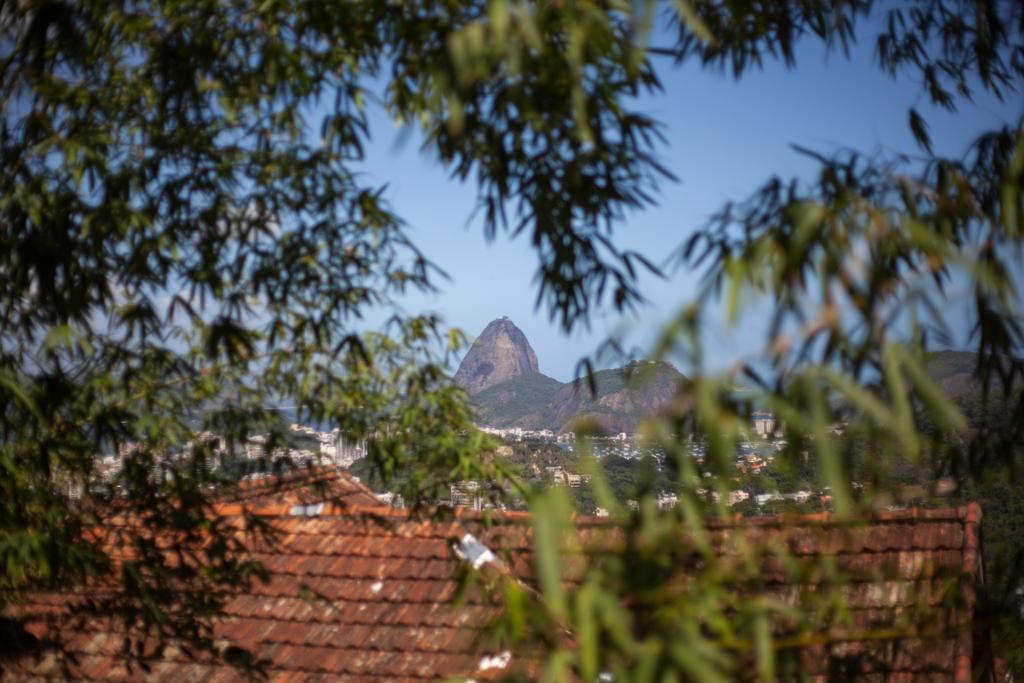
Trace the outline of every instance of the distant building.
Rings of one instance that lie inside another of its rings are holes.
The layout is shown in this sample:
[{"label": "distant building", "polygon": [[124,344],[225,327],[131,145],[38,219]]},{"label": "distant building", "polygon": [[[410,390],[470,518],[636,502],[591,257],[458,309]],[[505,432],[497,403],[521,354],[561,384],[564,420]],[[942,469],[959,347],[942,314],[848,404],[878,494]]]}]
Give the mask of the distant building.
[{"label": "distant building", "polygon": [[768,412],[760,411],[752,414],[752,419],[755,432],[762,438],[767,438],[776,434],[779,430],[779,426],[773,414]]},{"label": "distant building", "polygon": [[565,485],[567,482],[567,476],[565,471],[560,466],[550,466],[545,468],[545,470],[552,481],[552,484],[556,486]]},{"label": "distant building", "polygon": [[546,473],[551,479],[552,485],[557,486],[567,485],[571,488],[577,488],[590,481],[590,476],[565,471],[561,466],[550,466],[545,468]]},{"label": "distant building", "polygon": [[260,435],[254,435],[248,437],[244,445],[244,454],[246,459],[251,460],[257,460],[264,456],[266,438]]},{"label": "distant building", "polygon": [[678,503],[678,498],[675,493],[667,492],[663,492],[658,495],[657,505],[660,510],[667,510],[675,507]]},{"label": "distant building", "polygon": [[452,507],[459,507],[468,508],[474,510],[479,510],[483,509],[483,499],[480,492],[481,488],[479,482],[472,480],[465,480],[450,485],[450,502]]},{"label": "distant building", "polygon": [[399,509],[405,508],[405,502],[402,495],[394,492],[387,492],[375,494],[378,499],[383,505],[387,505]]},{"label": "distant building", "polygon": [[728,499],[729,505],[736,505],[749,499],[749,493],[743,490],[733,490],[728,495]]},{"label": "distant building", "polygon": [[577,488],[590,481],[590,475],[585,475],[573,473],[566,473],[566,482],[570,488]]},{"label": "distant building", "polygon": [[[732,490],[726,496],[726,500],[730,506],[738,504],[745,501],[750,498],[750,494],[743,490]],[[711,493],[711,499],[716,503],[721,500],[721,496],[716,490]]]},{"label": "distant building", "polygon": [[794,493],[770,493],[760,494],[755,496],[755,502],[760,506],[770,502],[787,501],[799,503],[805,503],[813,496],[812,491],[802,490]]},{"label": "distant building", "polygon": [[737,469],[745,473],[759,473],[765,468],[767,464],[765,460],[755,453],[744,453],[737,458]]},{"label": "distant building", "polygon": [[328,433],[318,433],[317,437],[320,444],[320,457],[325,462],[343,468],[348,468],[355,462],[365,457],[367,450],[367,439],[355,440],[348,439],[340,429],[335,429]]}]

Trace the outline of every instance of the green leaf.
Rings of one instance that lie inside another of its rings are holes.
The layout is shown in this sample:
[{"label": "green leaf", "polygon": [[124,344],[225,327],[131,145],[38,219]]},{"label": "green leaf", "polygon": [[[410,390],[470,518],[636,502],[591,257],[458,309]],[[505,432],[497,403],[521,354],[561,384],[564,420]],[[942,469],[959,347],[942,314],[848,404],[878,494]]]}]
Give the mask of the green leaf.
[{"label": "green leaf", "polygon": [[599,631],[596,612],[595,595],[598,588],[595,584],[588,582],[576,592],[576,612],[575,616],[576,632],[576,640],[579,650],[580,674],[584,680],[595,680],[599,672],[600,661],[599,642]]},{"label": "green leaf", "polygon": [[757,614],[754,618],[753,629],[758,672],[758,678],[763,681],[770,681],[775,680],[775,659],[772,641],[771,626],[768,615],[762,612]]},{"label": "green leaf", "polygon": [[566,596],[563,586],[562,565],[561,558],[564,536],[570,523],[571,509],[563,488],[553,488],[539,495],[532,504],[534,530],[533,543],[540,587],[547,607],[557,621],[566,623],[569,618]]}]

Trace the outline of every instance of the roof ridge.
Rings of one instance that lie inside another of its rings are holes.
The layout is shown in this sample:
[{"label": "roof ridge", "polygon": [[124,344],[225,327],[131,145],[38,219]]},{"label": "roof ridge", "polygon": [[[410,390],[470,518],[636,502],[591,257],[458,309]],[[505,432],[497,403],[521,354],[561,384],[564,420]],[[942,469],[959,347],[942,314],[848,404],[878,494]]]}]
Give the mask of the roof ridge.
[{"label": "roof ridge", "polygon": [[[215,513],[225,517],[238,516],[246,513],[263,517],[311,517],[320,518],[361,516],[394,518],[420,522],[427,521],[466,521],[525,522],[532,519],[533,512],[512,510],[471,510],[459,507],[454,508],[438,507],[425,509],[444,512],[440,515],[418,514],[422,511],[399,508],[383,503],[379,505],[343,504],[327,501],[316,513],[307,512],[311,506],[302,504],[274,504],[254,507],[241,503],[214,503]],[[725,518],[707,518],[703,523],[710,528],[793,526],[843,526],[867,523],[903,523],[955,521],[980,522],[981,510],[977,502],[971,501],[965,506],[933,508],[914,507],[901,510],[874,511],[867,515],[843,516],[827,512],[797,514],[785,513],[770,516],[750,517],[736,515]],[[616,522],[613,518],[584,515],[573,515],[577,526],[592,526],[603,527],[614,526]]]}]

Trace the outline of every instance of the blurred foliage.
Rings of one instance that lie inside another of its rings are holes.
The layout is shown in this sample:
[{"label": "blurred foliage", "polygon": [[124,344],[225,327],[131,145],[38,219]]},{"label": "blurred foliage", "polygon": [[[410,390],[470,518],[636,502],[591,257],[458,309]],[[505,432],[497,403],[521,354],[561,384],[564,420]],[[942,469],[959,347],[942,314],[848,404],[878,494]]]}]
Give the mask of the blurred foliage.
[{"label": "blurred foliage", "polygon": [[[592,470],[594,495],[625,533],[589,559],[586,571],[567,588],[540,581],[541,595],[517,598],[544,634],[560,630],[572,637],[554,641],[509,622],[499,633],[545,643],[547,675],[592,680],[602,671],[619,680],[725,680],[800,676],[791,659],[807,633],[824,640],[842,595],[832,590],[845,579],[826,558],[787,558],[790,584],[825,575],[816,606],[777,600],[770,590],[737,605],[735,586],[763,580],[756,568],[762,557],[781,550],[752,543],[738,553],[749,562],[746,575],[710,546],[703,530],[716,519],[731,519],[728,493],[744,482],[736,477],[735,460],[754,411],[769,410],[786,428],[786,440],[771,475],[782,490],[798,486],[826,493],[838,519],[859,519],[875,510],[924,503],[935,493],[927,488],[948,478],[998,507],[978,486],[993,472],[1015,475],[1023,405],[1015,398],[1000,419],[970,420],[927,370],[930,352],[964,336],[946,322],[950,306],[963,307],[975,362],[969,373],[982,395],[1005,394],[1022,381],[1024,353],[1020,290],[1024,175],[1024,128],[1019,121],[980,135],[960,159],[935,155],[924,115],[914,108],[906,118],[918,156],[865,156],[852,149],[829,155],[797,147],[820,168],[812,181],[772,178],[748,199],[726,205],[679,248],[677,265],[705,273],[704,287],[663,332],[654,356],[676,362],[691,381],[678,395],[672,415],[648,420],[643,437],[664,454],[680,504],[659,513],[652,495],[640,498],[638,510],[623,509],[613,489],[614,473]],[[742,75],[771,58],[797,67],[796,41],[819,40],[830,50],[845,51],[862,31],[873,35],[879,67],[894,76],[919,79],[922,98],[952,111],[982,90],[1003,98],[1019,94],[1024,74],[1024,11],[1019,4],[990,2],[926,2],[880,7],[871,2],[754,4],[748,2],[675,2],[676,45],[657,46],[649,52]],[[721,372],[706,369],[702,332],[722,307],[730,324],[752,316],[770,323],[759,352]],[[1016,607],[1022,578],[1006,547],[1019,554],[1019,542],[996,530],[994,544],[1003,550],[986,556],[1000,574],[990,594]],[[590,545],[584,525],[574,533],[536,537],[537,568],[562,567]],[[998,653],[1011,656],[1022,632],[1020,610],[1004,609],[997,620],[980,609],[980,629],[994,628]],[[551,490],[534,507],[538,517],[559,513],[563,491]],[[909,635],[935,618],[920,613],[902,626]],[[690,437],[704,444],[704,461],[698,465],[689,452]],[[675,593],[670,589],[673,573],[691,581]],[[997,512],[993,527],[1006,526]]]},{"label": "blurred foliage", "polygon": [[[368,138],[368,107],[378,98],[393,120],[423,130],[425,152],[444,163],[455,179],[473,181],[485,235],[526,235],[538,255],[537,302],[567,331],[584,324],[605,304],[624,311],[643,301],[637,278],[658,266],[614,244],[612,230],[628,213],[650,205],[659,183],[672,177],[657,161],[661,124],[638,109],[636,96],[660,91],[656,59],[700,64],[738,77],[775,58],[797,68],[797,42],[817,41],[841,53],[867,32],[882,72],[917,82],[923,99],[953,112],[980,90],[1006,98],[1018,93],[1024,73],[1023,6],[995,0],[912,0],[883,7],[867,0],[756,3],[739,0],[678,0],[667,5],[613,1],[337,3],[306,0],[89,1],[0,2],[0,460],[0,594],[4,603],[34,589],[116,577],[121,591],[96,608],[117,616],[131,634],[207,647],[219,591],[259,574],[211,513],[222,472],[199,433],[212,431],[233,447],[263,433],[269,451],[287,442],[272,405],[291,405],[300,421],[336,424],[353,439],[372,435],[368,464],[380,481],[396,481],[414,509],[431,505],[453,480],[476,478],[502,486],[508,468],[479,454],[494,445],[473,429],[463,394],[449,384],[445,369],[464,341],[432,315],[409,315],[394,303],[408,291],[428,291],[440,273],[414,246],[378,188],[356,172]],[[1019,121],[981,135],[961,159],[935,155],[921,110],[906,112],[919,156],[883,158],[804,151],[821,169],[810,183],[773,178],[746,201],[727,205],[680,248],[675,264],[706,273],[705,287],[662,333],[654,355],[681,364],[689,379],[669,414],[644,425],[645,440],[662,453],[680,504],[662,513],[642,490],[637,511],[622,508],[612,490],[616,472],[591,465],[593,497],[621,526],[624,542],[602,548],[573,588],[561,583],[564,553],[580,551],[564,489],[549,489],[534,499],[538,594],[507,587],[508,640],[533,645],[550,678],[616,676],[616,680],[719,680],[797,675],[791,654],[823,623],[844,617],[840,576],[827,564],[791,568],[823,585],[805,604],[787,603],[759,590],[740,595],[730,585],[762,586],[758,549],[739,544],[727,563],[707,543],[708,519],[727,517],[735,452],[755,408],[771,410],[789,430],[782,460],[813,462],[815,485],[829,488],[837,515],[852,519],[884,500],[893,457],[972,480],[1011,463],[1024,405],[1018,400],[1005,421],[975,429],[924,370],[925,353],[951,338],[943,317],[955,288],[968,287],[976,377],[984,394],[1017,386],[1024,372],[1019,286],[1024,182],[1024,132]],[[760,354],[718,374],[706,369],[700,331],[721,304],[732,321],[768,310],[771,327]],[[142,532],[117,536],[133,560],[116,565],[94,532],[115,507]],[[849,443],[865,444],[861,459],[878,473],[875,491],[853,494]],[[168,537],[206,549],[176,563],[159,549]],[[126,466],[104,474],[99,456],[119,453]],[[668,22],[669,44],[651,45],[655,22]],[[703,471],[689,455],[690,436],[704,444]]]},{"label": "blurred foliage", "polygon": [[[115,591],[94,616],[111,615],[125,626],[128,645],[144,636],[210,648],[210,623],[222,591],[255,575],[237,542],[215,522],[216,485],[244,473],[200,437],[205,431],[225,440],[229,455],[261,434],[267,458],[292,438],[274,406],[287,405],[301,421],[338,425],[351,439],[374,435],[371,459],[383,473],[408,472],[405,499],[412,505],[433,504],[449,479],[466,477],[482,467],[474,457],[485,443],[471,427],[462,394],[447,381],[448,356],[464,343],[431,315],[405,315],[392,302],[407,291],[428,291],[437,271],[413,246],[381,193],[353,171],[367,141],[367,82],[395,61],[408,38],[429,39],[412,7],[292,2],[0,2],[0,154],[5,171],[0,182],[0,435],[0,594],[6,603],[28,590],[93,580]],[[95,534],[110,509],[123,510],[139,533],[104,539]],[[176,547],[202,546],[185,561],[161,549],[172,538]],[[375,327],[363,321],[367,316],[387,321]]]}]

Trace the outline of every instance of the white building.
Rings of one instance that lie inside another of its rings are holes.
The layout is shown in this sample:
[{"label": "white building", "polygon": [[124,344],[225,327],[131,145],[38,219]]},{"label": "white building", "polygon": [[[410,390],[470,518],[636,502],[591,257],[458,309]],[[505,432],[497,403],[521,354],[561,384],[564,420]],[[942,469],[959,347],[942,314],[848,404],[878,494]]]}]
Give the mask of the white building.
[{"label": "white building", "polygon": [[397,508],[405,508],[405,502],[403,496],[397,493],[388,491],[388,492],[375,494],[377,498],[382,504]]},{"label": "white building", "polygon": [[755,502],[760,506],[768,502],[789,501],[800,503],[805,503],[813,496],[812,491],[802,490],[794,493],[766,493],[755,496]]},{"label": "white building", "polygon": [[256,460],[264,456],[266,438],[260,435],[248,436],[244,445],[244,454],[246,459],[251,460]]},{"label": "white building", "polygon": [[347,438],[341,430],[337,428],[328,433],[324,432],[317,433],[317,437],[320,444],[320,456],[323,461],[336,466],[344,468],[350,467],[354,462],[363,458],[367,452],[367,443],[365,439],[355,441]]},{"label": "white building", "polygon": [[450,485],[450,502],[453,507],[462,507],[477,510],[483,509],[483,499],[480,493],[480,483],[474,480],[466,480]]},{"label": "white building", "polygon": [[545,470],[550,477],[554,486],[559,486],[567,484],[567,475],[563,468],[556,466],[546,467]]},{"label": "white building", "polygon": [[590,481],[590,476],[581,474],[571,473],[566,473],[565,477],[567,483],[570,488],[577,488]]},{"label": "white building", "polygon": [[763,439],[773,435],[779,430],[779,426],[772,412],[761,412],[756,412],[752,415],[752,419],[755,432]]},{"label": "white building", "polygon": [[728,498],[729,505],[736,505],[749,499],[749,493],[743,490],[729,491]]}]

